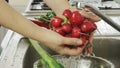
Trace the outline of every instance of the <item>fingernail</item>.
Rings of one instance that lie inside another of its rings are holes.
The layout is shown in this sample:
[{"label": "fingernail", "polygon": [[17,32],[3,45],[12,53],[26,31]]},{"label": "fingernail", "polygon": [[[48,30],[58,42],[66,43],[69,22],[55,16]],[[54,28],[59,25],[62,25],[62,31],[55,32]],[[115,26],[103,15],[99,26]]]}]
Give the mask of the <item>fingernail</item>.
[{"label": "fingernail", "polygon": [[78,45],[82,44],[82,42],[83,41],[79,40],[77,42]]}]

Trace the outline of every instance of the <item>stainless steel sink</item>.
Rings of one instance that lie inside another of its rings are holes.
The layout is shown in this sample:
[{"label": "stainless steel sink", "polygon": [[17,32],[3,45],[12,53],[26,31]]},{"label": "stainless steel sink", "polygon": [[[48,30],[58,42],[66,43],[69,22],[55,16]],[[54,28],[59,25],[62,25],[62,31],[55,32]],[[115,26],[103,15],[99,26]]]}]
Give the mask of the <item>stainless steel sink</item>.
[{"label": "stainless steel sink", "polygon": [[94,52],[96,56],[102,57],[106,59],[111,61],[111,62],[115,64],[115,68],[120,68],[120,52],[119,54],[120,50],[120,38],[96,38],[94,41],[94,47],[93,45],[94,49]]},{"label": "stainless steel sink", "polygon": [[4,38],[5,35],[7,31],[8,30],[0,26],[0,55],[2,51],[1,43]]},{"label": "stainless steel sink", "polygon": [[[114,64],[115,64],[115,68],[120,68],[120,52],[119,54],[120,50],[120,37],[95,37],[94,40],[93,44],[94,44],[93,48],[94,46],[94,51],[95,55],[106,59],[110,61]],[[35,49],[30,46],[28,50],[24,59],[23,68],[33,68],[33,64],[36,60],[40,58],[36,51],[34,50]],[[54,55],[52,54],[57,54],[55,52],[48,49],[47,51],[51,54]]]}]

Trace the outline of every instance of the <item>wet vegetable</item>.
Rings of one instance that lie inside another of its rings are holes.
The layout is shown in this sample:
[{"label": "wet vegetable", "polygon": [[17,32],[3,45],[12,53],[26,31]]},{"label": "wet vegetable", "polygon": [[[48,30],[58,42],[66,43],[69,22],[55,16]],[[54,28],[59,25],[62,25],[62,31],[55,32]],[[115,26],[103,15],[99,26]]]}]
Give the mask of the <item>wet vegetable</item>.
[{"label": "wet vegetable", "polygon": [[81,25],[84,20],[84,17],[80,15],[82,14],[79,13],[79,11],[73,11],[71,16],[70,21],[72,25]]},{"label": "wet vegetable", "polygon": [[86,33],[90,33],[97,29],[97,27],[95,23],[90,21],[86,21],[82,23],[84,24],[81,25],[81,28],[82,32]]},{"label": "wet vegetable", "polygon": [[57,15],[53,12],[50,12],[45,15],[41,15],[40,18],[36,18],[46,24],[49,28],[51,30],[52,30],[65,37],[74,38],[78,38],[82,40],[83,42],[83,44],[78,46],[79,47],[83,47],[84,45],[85,49],[84,48],[83,53],[85,53],[87,49],[90,49],[88,50],[90,54],[91,52],[92,54],[92,48],[88,48],[86,48],[88,44],[91,44],[88,42],[92,32],[94,32],[97,28],[96,24],[94,24],[96,23],[92,21],[87,18],[86,18],[83,16],[82,15],[78,10],[74,11],[72,11],[69,9],[65,9],[62,14],[63,16],[62,18],[58,16],[55,16]]},{"label": "wet vegetable", "polygon": [[51,22],[52,27],[60,27],[62,22],[62,18],[61,18],[57,16],[56,16],[52,18],[50,22]]},{"label": "wet vegetable", "polygon": [[62,28],[65,33],[70,33],[72,30],[72,28],[70,24],[66,23],[64,23],[63,25],[62,23]]},{"label": "wet vegetable", "polygon": [[29,40],[31,44],[35,49],[41,57],[42,61],[41,59],[42,62],[40,64],[42,63],[43,64],[47,67],[45,68],[64,68],[61,64],[57,62],[54,58],[43,49],[42,50],[42,46],[41,48],[37,41],[30,39]]},{"label": "wet vegetable", "polygon": [[63,13],[64,16],[68,19],[70,19],[72,15],[72,11],[70,9],[66,9]]},{"label": "wet vegetable", "polygon": [[39,26],[44,27],[48,29],[49,29],[49,26],[44,23],[40,21],[35,20],[31,20],[32,22]]}]

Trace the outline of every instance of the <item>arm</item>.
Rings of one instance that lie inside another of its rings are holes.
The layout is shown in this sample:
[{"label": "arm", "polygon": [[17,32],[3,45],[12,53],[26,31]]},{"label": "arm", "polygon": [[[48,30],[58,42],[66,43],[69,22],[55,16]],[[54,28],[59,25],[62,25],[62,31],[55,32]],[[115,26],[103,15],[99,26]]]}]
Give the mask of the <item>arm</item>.
[{"label": "arm", "polygon": [[25,36],[36,40],[41,42],[50,48],[57,52],[61,54],[76,55],[80,53],[82,49],[83,48],[74,49],[64,48],[61,46],[65,44],[72,45],[79,45],[81,44],[81,40],[80,39],[72,38],[66,38],[58,34],[57,33],[50,30],[44,29],[34,24],[19,13],[16,11],[9,5],[3,0],[0,0],[0,25],[1,25],[19,33]]},{"label": "arm", "polygon": [[76,8],[71,7],[68,1],[69,0],[51,0],[53,1],[49,0],[43,0],[54,12],[55,10],[55,13],[59,16],[61,16],[63,11],[66,9],[76,10]]},{"label": "arm", "polygon": [[31,37],[31,36],[33,33],[31,32],[35,32],[35,30],[39,29],[39,27],[31,23],[32,22],[28,20],[19,13],[16,11],[3,0],[0,0],[0,24],[5,27],[9,28],[13,30],[26,36]]},{"label": "arm", "polygon": [[[61,17],[62,17],[62,12],[66,9],[71,9],[73,11],[78,9],[74,7],[73,7],[69,4],[68,0],[51,0],[53,1],[49,0],[42,0],[57,14],[57,15]],[[91,20],[96,22],[100,20],[100,18],[95,15],[90,13],[90,14],[85,11],[89,11],[85,9],[86,10],[80,10],[81,14],[82,15],[87,18]]]}]

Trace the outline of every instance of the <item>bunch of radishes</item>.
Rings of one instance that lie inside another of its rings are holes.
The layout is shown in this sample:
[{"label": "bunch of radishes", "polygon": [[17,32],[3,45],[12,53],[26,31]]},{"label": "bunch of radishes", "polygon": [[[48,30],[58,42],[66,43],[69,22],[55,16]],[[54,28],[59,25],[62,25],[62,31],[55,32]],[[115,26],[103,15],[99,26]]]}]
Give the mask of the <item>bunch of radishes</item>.
[{"label": "bunch of radishes", "polygon": [[79,11],[74,11],[72,12],[71,10],[67,9],[63,12],[64,19],[61,18],[57,16],[53,17],[50,22],[51,24],[52,29],[56,32],[62,35],[63,36],[73,38],[81,38],[83,42],[83,44],[81,45],[78,46],[80,47],[85,46],[87,43],[89,39],[90,34],[95,30],[97,29],[97,27],[95,23],[87,19],[81,15]]},{"label": "bunch of radishes", "polygon": [[[49,29],[51,29],[56,32],[63,36],[71,38],[80,38],[81,39],[83,44],[78,46],[78,47],[82,47],[86,46],[89,42],[88,41],[90,37],[90,35],[93,31],[97,29],[97,27],[95,23],[86,18],[81,15],[79,11],[74,11],[72,12],[71,10],[68,9],[64,10],[64,11],[62,15],[63,15],[63,18],[56,16],[54,16],[54,17],[50,19],[49,23],[51,24],[47,26],[49,26]],[[83,52],[85,51],[84,49]]]}]

